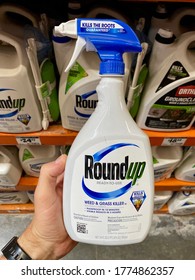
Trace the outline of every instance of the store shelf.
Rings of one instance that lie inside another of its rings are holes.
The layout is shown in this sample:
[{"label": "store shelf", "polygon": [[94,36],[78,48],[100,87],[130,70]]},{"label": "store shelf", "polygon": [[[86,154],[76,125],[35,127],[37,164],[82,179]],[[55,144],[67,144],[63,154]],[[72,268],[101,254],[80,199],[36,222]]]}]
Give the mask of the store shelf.
[{"label": "store shelf", "polygon": [[154,211],[154,214],[168,214],[169,213],[168,210],[168,206],[166,205],[164,205],[161,209]]},{"label": "store shelf", "polygon": [[[154,214],[169,214],[168,208],[167,204],[165,205],[160,209],[155,211],[154,210]],[[190,213],[192,214],[187,214],[190,215],[195,215],[195,213]],[[185,215],[186,217],[186,214]]]},{"label": "store shelf", "polygon": [[170,191],[168,190],[175,191],[180,191],[189,189],[194,190],[195,190],[195,182],[189,182],[178,180],[174,178],[171,178],[158,182],[155,183],[155,190],[158,191]]},{"label": "store shelf", "polygon": [[60,125],[50,125],[50,126],[47,130],[43,130],[38,132],[28,133],[20,133],[16,134],[6,133],[0,133],[0,145],[16,145],[20,143],[27,144],[36,144],[38,143],[42,145],[70,145],[73,141],[77,134],[77,132],[65,129]]},{"label": "store shelf", "polygon": [[[9,133],[0,133],[0,145],[16,145],[20,143],[27,144],[31,144],[54,145],[70,145],[76,137],[77,133],[78,132],[74,131],[68,130],[64,128],[59,124],[55,125],[51,125],[46,131],[43,130],[38,132],[13,134]],[[184,146],[195,146],[195,128],[188,129],[190,130],[175,132],[157,132],[146,130],[143,131],[149,136],[150,140],[152,146],[157,145],[155,146],[166,145],[176,145],[180,144]]]},{"label": "store shelf", "polygon": [[33,213],[34,211],[34,204],[30,203],[25,203],[27,204],[0,204],[0,214],[24,214]]},{"label": "store shelf", "polygon": [[193,127],[190,129],[185,131],[169,132],[158,132],[146,130],[144,130],[147,135],[149,136],[150,140],[152,146],[169,145],[180,145],[180,144],[184,146],[195,146],[195,128]]},{"label": "store shelf", "polygon": [[[77,132],[65,129],[64,129],[59,122],[58,124],[54,124],[49,126],[48,130],[30,133],[20,133],[16,134],[8,133],[0,133],[0,145],[16,145],[21,144],[46,145],[71,145],[77,135]],[[159,146],[163,145],[168,146],[178,145],[185,146],[195,146],[195,129],[194,127],[189,130],[176,132],[157,132],[146,130],[143,131],[149,136],[150,142],[152,146]],[[195,190],[195,183],[190,183],[183,181],[179,181],[174,178],[172,178],[156,183],[155,184],[155,191],[165,191],[169,190],[176,191],[180,191],[186,189],[190,189]],[[0,213],[34,213],[34,206],[31,202],[26,204],[16,204],[0,205]],[[35,190],[39,178],[25,176],[21,178],[17,186],[16,185],[16,190],[21,191],[26,191]],[[121,2],[148,3],[158,3],[160,0],[120,0]],[[195,0],[189,0],[185,1],[181,0],[165,0],[161,2],[173,3],[173,7],[177,3],[195,3]],[[168,209],[166,205],[160,210],[156,213],[168,213]]]},{"label": "store shelf", "polygon": [[38,182],[38,178],[36,177],[31,177],[25,176],[27,177],[21,177],[21,178],[17,186],[16,185],[16,190],[19,191],[34,191]]},{"label": "store shelf", "polygon": [[[158,191],[168,191],[166,190],[179,191],[189,189],[194,189],[195,191],[195,182],[191,182],[181,181],[174,178],[171,178],[158,182],[155,183],[155,190]],[[35,190],[38,180],[38,178],[34,177],[22,177],[19,182],[17,186],[16,185],[16,190],[19,191]]]}]

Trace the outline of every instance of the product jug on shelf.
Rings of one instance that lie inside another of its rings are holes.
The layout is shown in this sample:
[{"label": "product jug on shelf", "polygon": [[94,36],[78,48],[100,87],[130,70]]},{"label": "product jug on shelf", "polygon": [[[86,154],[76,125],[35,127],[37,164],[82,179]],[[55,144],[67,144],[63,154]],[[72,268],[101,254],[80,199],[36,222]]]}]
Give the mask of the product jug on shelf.
[{"label": "product jug on shelf", "polygon": [[43,145],[39,146],[33,145],[20,145],[19,148],[19,158],[21,165],[23,169],[27,175],[35,177],[39,177],[40,173],[41,166],[45,163],[53,161],[59,157],[60,153],[60,148],[59,146],[49,145]]},{"label": "product jug on shelf", "polygon": [[[190,129],[194,122],[195,118],[195,53],[192,45],[195,43],[195,31],[187,32],[183,34],[178,38],[175,41],[170,34],[170,31],[160,29],[156,37],[149,63],[149,73],[143,93],[141,103],[136,120],[139,127],[143,129],[157,131],[181,131]],[[160,39],[164,37],[164,41]]]},{"label": "product jug on shelf", "polygon": [[170,214],[177,215],[187,215],[194,214],[195,212],[195,192],[193,191],[178,191],[180,192],[175,192],[175,193],[172,198],[168,201],[168,210]]},{"label": "product jug on shelf", "polygon": [[181,161],[183,154],[183,152],[182,147],[178,146],[152,146],[153,163],[154,171],[154,176],[155,182],[161,181],[166,179],[169,178],[179,162]]},{"label": "product jug on shelf", "polygon": [[0,145],[0,188],[15,187],[18,183],[21,177],[22,173],[22,168],[19,161],[18,154],[18,148],[15,146],[6,146]]},{"label": "product jug on shelf", "polygon": [[172,30],[172,31],[176,37],[180,36],[181,34],[186,32],[195,30],[195,23],[194,25],[195,17],[195,8],[191,7],[186,7],[178,8],[177,7],[171,15],[165,4],[162,3],[158,4],[155,12],[151,19],[150,28],[148,33],[148,37],[152,43],[153,42],[154,42],[156,34],[160,28],[168,30]]},{"label": "product jug on shelf", "polygon": [[179,180],[190,182],[195,182],[195,147],[191,147],[189,151],[188,150],[188,154],[184,160],[178,167],[175,171],[174,174],[175,174],[175,178]]},{"label": "product jug on shelf", "polygon": [[0,204],[24,204],[28,202],[29,200],[29,198],[26,192],[24,191],[15,191],[9,192],[5,191],[7,192],[0,192]]},{"label": "product jug on shelf", "polygon": [[41,110],[39,100],[38,100],[34,84],[35,83],[31,69],[26,52],[21,39],[1,30],[0,31],[0,40],[6,44],[0,43],[0,89],[1,93],[0,98],[0,132],[18,133],[25,132],[31,132],[38,131],[42,129],[41,122]]},{"label": "product jug on shelf", "polygon": [[5,31],[11,34],[20,38],[24,38],[24,31],[25,25],[29,25],[33,26],[41,31],[46,36],[48,36],[48,24],[46,14],[42,14],[40,15],[31,11],[25,7],[21,5],[19,5],[12,3],[4,3],[0,5],[0,22],[1,30]]},{"label": "product jug on shelf", "polygon": [[154,211],[160,210],[169,200],[172,196],[173,195],[173,191],[155,191],[154,198]]}]

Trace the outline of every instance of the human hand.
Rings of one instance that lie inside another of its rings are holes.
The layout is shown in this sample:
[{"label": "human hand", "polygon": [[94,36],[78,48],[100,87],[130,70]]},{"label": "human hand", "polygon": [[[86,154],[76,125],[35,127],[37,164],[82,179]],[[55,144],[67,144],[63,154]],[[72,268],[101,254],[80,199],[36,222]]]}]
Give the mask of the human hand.
[{"label": "human hand", "polygon": [[34,198],[34,202],[35,210],[33,220],[24,232],[18,239],[18,243],[32,259],[60,259],[71,251],[75,247],[77,243],[70,238],[64,226],[62,206],[62,192],[64,171],[67,155],[61,155],[55,162],[51,162],[43,165],[41,169],[37,187],[36,188]]}]

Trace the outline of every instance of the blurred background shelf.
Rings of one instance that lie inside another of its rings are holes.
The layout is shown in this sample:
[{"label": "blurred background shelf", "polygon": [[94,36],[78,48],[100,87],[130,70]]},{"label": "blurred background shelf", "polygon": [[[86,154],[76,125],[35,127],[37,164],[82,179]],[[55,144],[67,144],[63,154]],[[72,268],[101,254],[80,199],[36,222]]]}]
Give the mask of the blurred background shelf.
[{"label": "blurred background shelf", "polygon": [[[158,191],[169,191],[167,190],[175,191],[179,191],[189,189],[194,189],[195,191],[195,182],[191,182],[181,181],[174,178],[171,178],[158,182],[155,183],[155,190]],[[38,178],[34,177],[27,176],[25,177],[21,177],[21,178],[16,188],[17,191],[26,191],[30,190],[31,191],[35,190],[38,180]]]},{"label": "blurred background shelf", "polygon": [[[50,125],[50,126],[47,130],[43,130],[38,132],[28,133],[20,133],[16,134],[6,133],[0,133],[0,145],[16,145],[22,142],[28,144],[34,144],[33,139],[39,140],[40,144],[45,145],[71,145],[73,141],[78,133],[75,131],[68,130],[64,128],[59,124]],[[189,130],[177,132],[157,132],[146,130],[143,131],[149,136],[149,138],[152,146],[168,145],[172,145],[195,146],[195,129],[194,127]],[[34,143],[37,144],[37,142]]]}]

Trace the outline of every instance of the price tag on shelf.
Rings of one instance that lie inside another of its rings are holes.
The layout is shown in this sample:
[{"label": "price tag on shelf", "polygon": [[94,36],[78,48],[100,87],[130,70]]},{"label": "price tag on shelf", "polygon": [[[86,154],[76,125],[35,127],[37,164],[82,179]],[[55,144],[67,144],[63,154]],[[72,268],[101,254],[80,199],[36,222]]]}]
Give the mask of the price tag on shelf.
[{"label": "price tag on shelf", "polygon": [[164,146],[183,146],[185,143],[187,139],[188,138],[181,138],[181,137],[179,138],[175,137],[176,138],[171,137],[169,138],[164,138],[164,139],[161,145]]},{"label": "price tag on shelf", "polygon": [[41,142],[39,137],[16,137],[16,140],[18,144],[29,145],[41,145]]},{"label": "price tag on shelf", "polygon": [[190,191],[195,191],[195,186],[185,186],[181,187],[181,190]]}]

